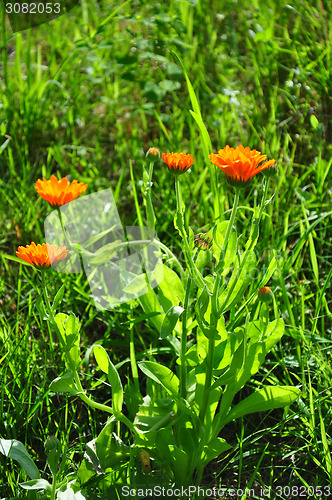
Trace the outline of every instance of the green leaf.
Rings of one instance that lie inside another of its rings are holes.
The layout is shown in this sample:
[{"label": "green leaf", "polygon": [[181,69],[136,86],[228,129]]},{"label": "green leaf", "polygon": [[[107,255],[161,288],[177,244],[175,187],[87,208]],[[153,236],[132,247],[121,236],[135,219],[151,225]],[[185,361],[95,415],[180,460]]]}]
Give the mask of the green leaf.
[{"label": "green leaf", "polygon": [[117,370],[111,361],[110,363],[108,375],[108,379],[110,384],[112,388],[112,408],[115,414],[121,413],[123,404],[123,388],[121,380]]},{"label": "green leaf", "polygon": [[78,392],[74,384],[72,372],[68,372],[60,377],[58,377],[51,382],[50,386],[50,390],[54,392],[58,392],[69,393],[72,395],[78,394]]},{"label": "green leaf", "polygon": [[319,122],[317,118],[313,113],[310,117],[310,123],[314,131],[316,131],[319,125]]},{"label": "green leaf", "polygon": [[11,440],[1,439],[0,437],[0,453],[9,458],[17,461],[31,479],[39,479],[40,475],[38,469],[31,458],[23,443],[15,439]]},{"label": "green leaf", "polygon": [[147,361],[139,362],[139,366],[143,373],[156,382],[164,387],[168,393],[178,398],[179,378],[168,368],[155,362]]},{"label": "green leaf", "polygon": [[99,368],[105,373],[108,374],[110,361],[108,356],[105,350],[102,346],[98,345],[95,345],[93,350],[95,359],[97,363]]},{"label": "green leaf", "polygon": [[243,336],[240,330],[236,332],[227,332],[226,339],[226,344],[224,347],[223,342],[218,343],[215,347],[215,360],[214,369],[215,373],[225,369],[225,368],[230,366],[232,361],[234,352],[236,351],[243,340]]},{"label": "green leaf", "polygon": [[165,338],[172,333],[178,320],[180,316],[184,310],[182,307],[178,306],[172,306],[167,312],[162,325],[160,335],[161,338]]},{"label": "green leaf", "polygon": [[52,487],[50,483],[47,480],[43,479],[35,479],[22,483],[20,483],[20,485],[23,489],[32,490],[40,490],[51,491]]},{"label": "green leaf", "polygon": [[95,345],[93,350],[96,361],[99,367],[102,371],[108,375],[108,379],[112,389],[112,406],[114,413],[121,413],[123,404],[123,389],[120,377],[115,367],[112,362],[111,362],[107,353],[103,347],[99,345]]},{"label": "green leaf", "polygon": [[[144,399],[144,404],[140,405],[134,421],[135,427],[139,429],[139,433],[135,438],[135,443],[144,446],[151,448],[155,447],[155,439],[160,433],[161,429],[168,426],[169,423],[173,421],[175,417],[174,406],[174,401],[171,399],[157,400],[154,404],[148,395]],[[169,429],[168,434],[169,443],[174,439],[173,433],[171,429]]]},{"label": "green leaf", "polygon": [[55,297],[53,302],[52,309],[54,311],[56,311],[57,308],[61,303],[64,295],[65,287],[63,284],[60,289],[58,291]]},{"label": "green leaf", "polygon": [[278,267],[278,262],[276,258],[276,253],[274,249],[273,252],[273,256],[269,265],[263,277],[259,286],[259,288],[263,287],[268,283],[271,278],[272,275]]},{"label": "green leaf", "polygon": [[44,305],[43,298],[41,295],[39,295],[36,300],[36,307],[39,315],[42,320],[48,320],[49,317]]},{"label": "green leaf", "polygon": [[209,293],[207,291],[205,287],[201,292],[197,301],[196,308],[196,313],[201,324],[205,322],[205,318],[204,317],[209,305],[210,297]]},{"label": "green leaf", "polygon": [[276,344],[280,340],[283,335],[284,331],[284,322],[282,318],[275,320],[268,325],[266,332],[263,338],[263,340],[265,343],[266,349],[266,353],[268,353]]},{"label": "green leaf", "polygon": [[248,414],[256,412],[266,411],[278,408],[282,408],[290,405],[298,398],[301,392],[298,388],[291,386],[277,387],[279,386],[267,386],[257,391],[236,405],[228,414],[224,422],[224,425],[233,420]]},{"label": "green leaf", "polygon": [[[2,257],[6,258],[6,259],[14,261],[19,263],[30,267],[34,267],[33,265],[26,262],[19,258],[19,257],[6,254],[3,254]],[[34,268],[37,269],[38,271],[38,268]]]},{"label": "green leaf", "polygon": [[148,290],[150,291],[138,297],[138,300],[146,314],[159,313],[159,315],[154,316],[150,318],[150,322],[154,325],[158,332],[160,332],[165,315],[162,307],[156,294],[153,290]]},{"label": "green leaf", "polygon": [[86,257],[90,265],[94,266],[103,264],[110,261],[125,244],[120,240],[116,240],[111,243],[109,243],[101,247],[98,251],[93,254]]},{"label": "green leaf", "polygon": [[55,316],[55,320],[60,332],[64,346],[63,347],[65,351],[69,353],[69,355],[74,362],[76,366],[80,365],[80,354],[79,350],[80,334],[79,335],[80,327],[80,323],[77,317],[72,313],[68,316],[69,315],[63,313],[59,313]]},{"label": "green leaf", "polygon": [[183,233],[187,239],[187,235],[184,226],[183,215],[182,213],[177,211],[175,214],[174,219],[174,225],[175,227],[178,231],[181,237],[182,237]]},{"label": "green leaf", "polygon": [[208,158],[209,151],[212,151],[212,147],[210,137],[207,130],[202,118],[200,111],[198,113],[191,110],[190,111],[190,112],[197,124],[202,138],[203,148],[206,155]]},{"label": "green leaf", "polygon": [[221,338],[221,336],[218,331],[214,326],[210,325],[207,327],[205,327],[201,325],[200,328],[203,333],[206,337],[207,339],[212,340],[220,340]]},{"label": "green leaf", "polygon": [[135,277],[123,290],[125,293],[134,294],[139,294],[143,289],[144,291],[147,287],[147,278],[145,273]]},{"label": "green leaf", "polygon": [[163,265],[164,276],[162,280],[158,286],[158,294],[160,303],[165,313],[173,306],[178,306],[179,304],[184,302],[184,297],[185,293],[183,283],[178,274],[167,266]]},{"label": "green leaf", "polygon": [[130,455],[130,448],[124,444],[120,438],[113,432],[114,426],[114,419],[106,424],[100,433],[95,441],[95,446],[96,452],[100,465],[104,471],[109,468],[114,466],[127,459]]},{"label": "green leaf", "polygon": [[256,373],[264,361],[267,352],[266,347],[264,342],[258,342],[251,344],[245,346],[245,342],[243,342],[236,351],[233,358],[230,369],[235,375],[235,382],[230,387],[234,388],[234,393],[241,389],[250,378],[250,377]]},{"label": "green leaf", "polygon": [[208,443],[204,448],[201,459],[202,461],[201,465],[205,467],[208,463],[214,459],[219,457],[222,453],[233,447],[227,443],[224,439],[217,437]]}]

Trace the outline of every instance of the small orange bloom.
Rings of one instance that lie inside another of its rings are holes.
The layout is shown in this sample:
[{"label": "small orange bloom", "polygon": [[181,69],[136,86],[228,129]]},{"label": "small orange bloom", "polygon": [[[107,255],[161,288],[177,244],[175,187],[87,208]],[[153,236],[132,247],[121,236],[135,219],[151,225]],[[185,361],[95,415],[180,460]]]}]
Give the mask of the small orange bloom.
[{"label": "small orange bloom", "polygon": [[190,154],[186,154],[182,152],[180,153],[175,153],[162,153],[162,158],[169,168],[173,174],[181,174],[187,171],[191,167],[194,162],[194,157]]},{"label": "small orange bloom", "polygon": [[70,183],[66,177],[65,177],[60,180],[57,179],[56,176],[52,175],[49,181],[44,178],[42,180],[38,179],[35,185],[35,188],[40,196],[47,201],[54,207],[59,207],[75,199],[83,193],[85,192],[88,187],[88,185],[81,182],[79,183],[76,179]]},{"label": "small orange bloom", "polygon": [[56,263],[66,258],[69,252],[65,246],[57,247],[57,245],[50,245],[45,243],[36,245],[33,241],[30,245],[26,245],[26,247],[20,246],[16,252],[16,256],[28,263],[33,265],[38,268],[44,268]]},{"label": "small orange bloom", "polygon": [[259,166],[259,164],[267,158],[267,155],[263,155],[258,151],[254,149],[252,150],[248,147],[245,148],[241,145],[235,148],[227,146],[223,149],[219,150],[217,154],[210,154],[209,157],[212,163],[221,169],[226,174],[228,182],[233,186],[242,187],[252,179],[258,173],[275,163],[274,159],[267,161]]}]

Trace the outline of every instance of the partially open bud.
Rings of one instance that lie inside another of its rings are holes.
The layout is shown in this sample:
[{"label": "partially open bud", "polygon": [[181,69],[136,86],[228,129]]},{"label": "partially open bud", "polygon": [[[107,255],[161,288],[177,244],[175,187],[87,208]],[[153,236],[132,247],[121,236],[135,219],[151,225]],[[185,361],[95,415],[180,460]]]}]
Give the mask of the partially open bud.
[{"label": "partially open bud", "polygon": [[158,149],[154,147],[150,147],[146,153],[146,156],[150,162],[154,162],[159,160],[160,158],[160,153],[159,149]]},{"label": "partially open bud", "polygon": [[273,293],[271,289],[267,286],[264,286],[258,290],[258,297],[261,302],[268,303],[272,302],[273,298]]},{"label": "partially open bud", "polygon": [[277,163],[275,163],[271,165],[264,170],[262,170],[262,174],[266,177],[267,177],[271,178],[276,176],[278,173],[278,168]]},{"label": "partially open bud", "polygon": [[194,236],[194,243],[195,247],[200,249],[204,251],[209,250],[212,248],[213,244],[213,237],[208,234],[204,233],[200,233]]}]

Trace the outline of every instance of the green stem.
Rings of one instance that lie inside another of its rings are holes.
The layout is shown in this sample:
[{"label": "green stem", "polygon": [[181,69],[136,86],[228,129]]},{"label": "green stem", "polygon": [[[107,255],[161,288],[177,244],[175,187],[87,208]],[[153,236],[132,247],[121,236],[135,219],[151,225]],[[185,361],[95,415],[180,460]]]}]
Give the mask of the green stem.
[{"label": "green stem", "polygon": [[187,348],[187,319],[189,303],[190,291],[192,280],[189,274],[187,283],[184,304],[184,309],[182,319],[181,349],[180,360],[181,358],[180,373],[180,394],[185,400],[187,395],[187,366],[185,357]]},{"label": "green stem", "polygon": [[[137,365],[135,352],[134,335],[134,325],[132,322],[130,325],[130,360],[133,379],[136,390],[139,392],[139,382]],[[133,316],[132,311],[132,304],[131,307],[130,314],[130,318],[131,320]]]},{"label": "green stem", "polygon": [[50,496],[50,500],[55,500],[56,496],[56,489],[57,479],[57,475],[52,473],[52,488]]},{"label": "green stem", "polygon": [[[242,259],[241,266],[243,268],[249,252],[252,248],[254,246],[255,240],[258,234],[258,230],[261,219],[266,202],[270,179],[268,177],[265,181],[262,199],[259,211],[257,218],[253,220],[252,227],[250,233],[249,240],[249,244],[245,251]],[[235,393],[232,391],[226,389],[220,402],[220,409],[214,421],[212,439],[217,437],[223,426],[223,420],[227,414],[229,410],[233,400]],[[231,288],[224,302],[219,311],[219,314],[221,314],[224,306],[227,303],[229,295],[233,292]],[[226,233],[224,243],[225,245],[226,236],[229,232],[230,225],[229,223]],[[231,218],[234,220],[235,216],[233,218],[234,205]],[[234,284],[237,283],[235,279]]]},{"label": "green stem", "polygon": [[177,174],[175,177],[175,185],[177,208],[177,212],[178,216],[176,220],[178,227],[179,232],[183,240],[184,246],[184,253],[189,272],[190,275],[199,288],[206,288],[206,285],[202,276],[193,260],[192,254],[190,250],[185,229],[184,217],[184,213],[182,207],[182,201],[179,177]]},{"label": "green stem", "polygon": [[147,217],[148,227],[155,229],[155,217],[151,196],[151,187],[154,163],[152,162],[151,162],[149,167],[149,171],[147,175],[144,169],[144,177],[147,177],[145,184],[144,196],[145,200],[146,208],[146,213]]},{"label": "green stem", "polygon": [[[211,387],[213,380],[214,353],[215,351],[215,340],[210,337],[208,347],[206,373],[205,380],[203,398],[199,416],[203,425],[208,407]],[[210,325],[214,328],[216,328],[220,314],[219,313],[218,300],[220,283],[222,279],[222,270],[220,270],[215,279],[211,302],[211,310]],[[239,198],[239,190],[237,189],[235,193],[235,197],[230,219],[228,223],[221,251],[221,258],[224,263],[228,241],[235,218],[238,206]]]},{"label": "green stem", "polygon": [[228,241],[235,218],[238,206],[239,198],[239,189],[236,189],[235,193],[235,197],[233,206],[230,219],[226,230],[225,237],[223,242],[222,251],[222,257],[224,261],[226,253],[228,242]]}]

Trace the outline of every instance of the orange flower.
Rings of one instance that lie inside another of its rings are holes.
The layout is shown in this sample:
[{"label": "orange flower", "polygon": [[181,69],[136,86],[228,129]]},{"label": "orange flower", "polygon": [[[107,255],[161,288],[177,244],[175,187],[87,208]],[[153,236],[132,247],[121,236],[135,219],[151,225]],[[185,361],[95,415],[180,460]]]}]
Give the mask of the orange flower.
[{"label": "orange flower", "polygon": [[57,179],[56,176],[52,175],[49,181],[44,178],[42,180],[38,179],[35,185],[35,188],[40,196],[47,201],[54,207],[59,207],[75,199],[83,193],[85,192],[88,187],[88,185],[81,182],[79,184],[77,180],[75,180],[70,183],[66,177],[65,177],[60,180]]},{"label": "orange flower", "polygon": [[30,245],[25,246],[27,247],[20,246],[16,253],[17,257],[18,257],[26,262],[35,266],[38,268],[44,268],[56,263],[66,258],[69,252],[65,246],[57,247],[57,245],[50,245],[45,243],[36,245],[33,241]]},{"label": "orange flower", "polygon": [[173,174],[181,174],[187,171],[191,167],[194,162],[194,157],[190,154],[186,154],[182,152],[180,153],[175,153],[162,153],[162,158],[169,168]]},{"label": "orange flower", "polygon": [[275,163],[274,159],[267,161],[259,166],[262,161],[266,160],[267,155],[263,155],[258,151],[254,149],[252,150],[248,147],[245,148],[241,145],[235,148],[227,146],[223,149],[219,150],[217,154],[210,154],[209,157],[212,163],[221,169],[226,174],[228,183],[237,187],[244,187],[245,184],[249,183],[254,176],[263,170]]}]

